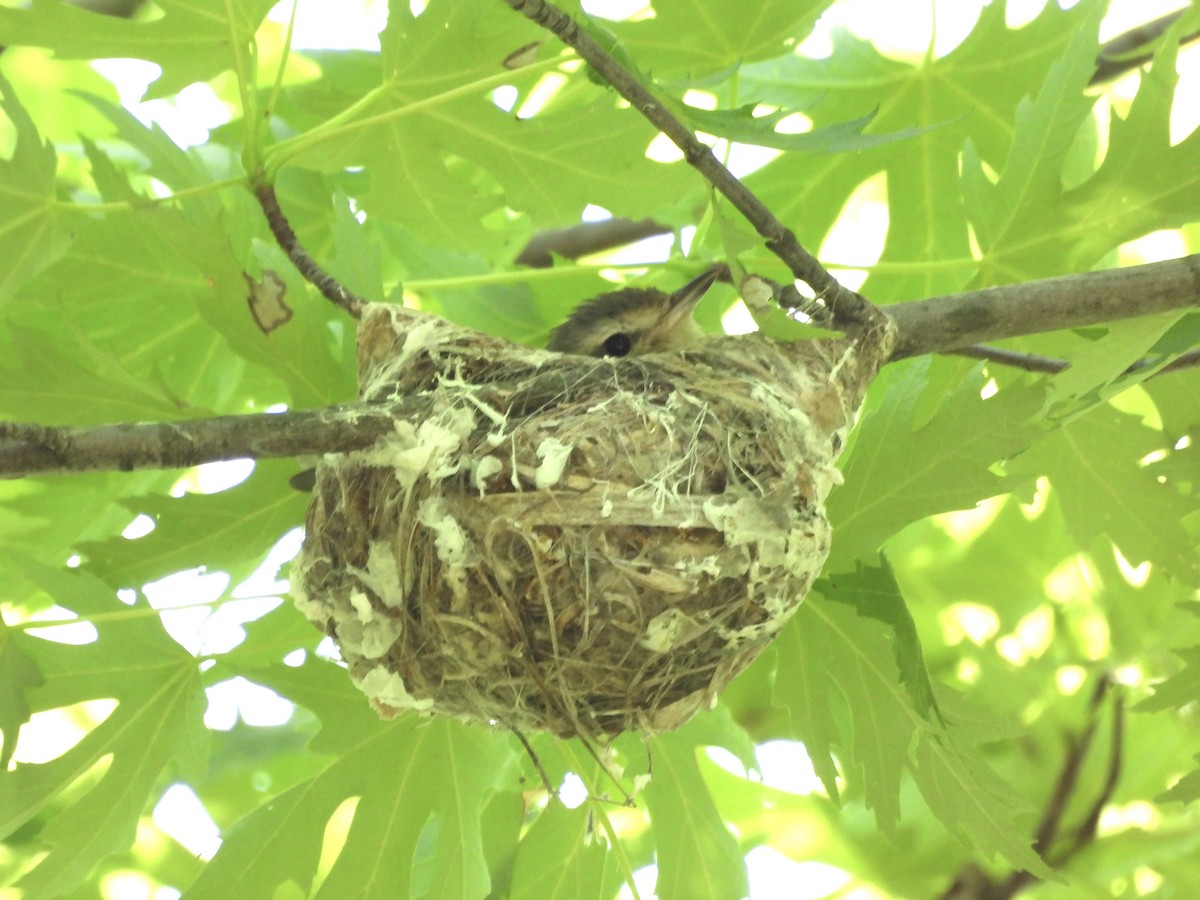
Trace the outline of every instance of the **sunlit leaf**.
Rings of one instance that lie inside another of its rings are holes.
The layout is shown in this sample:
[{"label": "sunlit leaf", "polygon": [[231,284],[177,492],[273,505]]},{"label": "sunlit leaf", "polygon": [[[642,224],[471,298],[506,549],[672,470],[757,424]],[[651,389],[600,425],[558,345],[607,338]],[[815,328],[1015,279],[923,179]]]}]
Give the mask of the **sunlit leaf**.
[{"label": "sunlit leaf", "polygon": [[[201,719],[205,703],[196,662],[165,634],[156,616],[122,605],[106,585],[84,573],[56,570],[10,555],[4,563],[53,598],[54,602],[84,619],[103,617],[97,641],[77,646],[30,635],[13,636],[19,650],[42,674],[39,686],[27,685],[23,696],[31,711],[39,712],[91,700],[116,700],[116,708],[72,747],[45,763],[23,765],[0,776],[0,831],[8,835],[35,816],[51,813],[41,833],[50,851],[19,883],[32,896],[54,896],[72,890],[107,856],[125,849],[131,842],[144,807],[168,767],[176,767],[194,778],[206,764],[207,735]],[[82,778],[77,787],[56,810],[61,797]]]},{"label": "sunlit leaf", "polygon": [[0,258],[0,307],[6,302],[25,280],[58,258],[67,248],[68,236],[55,202],[56,155],[53,147],[41,139],[35,126],[9,82],[0,75],[0,106],[16,132],[16,142],[9,159],[0,161]]},{"label": "sunlit leaf", "polygon": [[[658,897],[744,897],[773,864],[812,894],[949,897],[966,883],[997,897],[1017,879],[1030,898],[1200,893],[1196,727],[1200,513],[1200,382],[1187,364],[1200,336],[1195,313],[1145,317],[1006,340],[1005,347],[1070,364],[1054,377],[949,355],[887,365],[869,391],[826,503],[835,531],[827,570],[783,631],[713,704],[676,733],[571,739],[435,718],[378,718],[327,640],[259,570],[282,536],[304,525],[306,501],[286,480],[313,460],[259,460],[249,479],[220,493],[170,496],[180,472],[136,471],[0,480],[0,712],[2,885],[33,898],[116,896],[136,877],[140,893],[224,897],[612,897],[656,875]],[[620,281],[673,289],[715,261],[787,285],[792,276],[746,219],[561,41],[495,0],[375,4],[375,32],[343,33],[360,8],[321,0],[298,4],[296,37],[369,49],[293,48],[267,0],[238,5],[165,0],[113,17],[54,0],[0,9],[0,419],[51,425],[177,420],[351,401],[356,394],[355,321],[308,285],[272,235],[252,188],[268,180],[312,262],[368,300],[401,303],[535,346],[572,306]],[[706,135],[772,149],[713,147],[809,250],[873,301],[888,303],[1200,251],[1200,137],[1187,133],[1194,8],[1151,43],[1154,57],[1120,81],[1089,85],[1118,6],[1101,0],[1046,4],[1020,26],[1018,4],[937,5],[936,36],[913,10],[818,0],[654,0],[625,19],[593,2],[583,27],[664,104]],[[532,235],[578,224],[584,213],[653,219],[664,234],[636,247],[530,269],[514,263]],[[218,602],[191,610],[205,624],[202,643],[142,600],[146,584],[192,606],[190,571],[231,576]],[[1050,876],[1033,846],[1051,824],[1060,852],[1095,805],[1102,828]],[[211,861],[211,836],[158,805],[171,786],[188,787],[221,833]],[[250,306],[264,284],[292,317],[270,329]],[[720,284],[697,316],[714,332],[736,294]],[[755,321],[781,340],[814,337],[774,309]],[[119,62],[153,63],[146,105]],[[1100,722],[1084,760],[1068,765],[1091,720]],[[1124,749],[1114,794],[1105,794],[1114,748]],[[133,540],[122,534],[142,514],[155,528]],[[74,632],[44,630],[47,616],[67,616]],[[1111,686],[1099,714],[1088,707],[1100,681]]]}]

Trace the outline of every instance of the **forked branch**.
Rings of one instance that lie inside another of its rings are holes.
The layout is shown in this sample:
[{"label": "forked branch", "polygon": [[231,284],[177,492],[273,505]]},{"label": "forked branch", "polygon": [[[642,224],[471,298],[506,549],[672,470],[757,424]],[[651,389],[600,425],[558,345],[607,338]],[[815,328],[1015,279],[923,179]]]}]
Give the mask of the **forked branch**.
[{"label": "forked branch", "polygon": [[656,97],[638,78],[619,63],[567,14],[544,0],[504,0],[510,7],[550,31],[571,47],[623,97],[681,150],[686,161],[693,167],[746,218],[766,241],[766,246],[786,264],[796,278],[808,285],[817,297],[829,306],[838,327],[847,328],[872,321],[876,314],[873,306],[860,296],[844,287],[801,245],[793,233],[739,180],[719,161],[709,148]]}]

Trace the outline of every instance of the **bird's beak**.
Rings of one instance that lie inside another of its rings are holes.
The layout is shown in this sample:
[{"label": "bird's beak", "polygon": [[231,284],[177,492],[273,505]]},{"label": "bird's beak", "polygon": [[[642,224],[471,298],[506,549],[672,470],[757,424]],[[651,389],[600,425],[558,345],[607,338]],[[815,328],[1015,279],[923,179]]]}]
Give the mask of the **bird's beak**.
[{"label": "bird's beak", "polygon": [[663,333],[671,333],[686,320],[690,318],[698,302],[717,279],[722,267],[714,267],[689,282],[671,294],[668,310],[654,330]]}]

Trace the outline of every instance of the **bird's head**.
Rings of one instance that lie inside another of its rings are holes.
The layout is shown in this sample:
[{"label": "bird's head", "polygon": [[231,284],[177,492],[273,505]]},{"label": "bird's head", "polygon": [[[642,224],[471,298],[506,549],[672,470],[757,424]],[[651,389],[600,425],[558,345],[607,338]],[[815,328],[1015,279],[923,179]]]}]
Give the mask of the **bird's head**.
[{"label": "bird's head", "polygon": [[697,303],[716,279],[720,270],[714,267],[670,295],[656,288],[626,288],[600,295],[578,306],[565,321],[552,332],[547,347],[553,351],[598,357],[620,357],[681,349],[701,336],[692,316]]}]

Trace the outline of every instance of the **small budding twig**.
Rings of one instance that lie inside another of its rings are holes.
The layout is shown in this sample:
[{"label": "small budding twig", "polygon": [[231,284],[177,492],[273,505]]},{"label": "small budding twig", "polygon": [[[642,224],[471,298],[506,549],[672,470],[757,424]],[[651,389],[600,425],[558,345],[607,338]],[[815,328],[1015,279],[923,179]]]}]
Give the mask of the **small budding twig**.
[{"label": "small budding twig", "polygon": [[751,191],[718,160],[709,147],[697,139],[694,133],[668,110],[651,91],[578,26],[572,17],[544,0],[504,0],[510,7],[551,32],[573,49],[625,99],[679,148],[688,162],[751,223],[773,253],[830,308],[836,325],[843,329],[870,324],[879,321],[880,312],[864,298],[842,286]]},{"label": "small budding twig", "polygon": [[269,226],[279,246],[304,277],[319,290],[324,297],[347,312],[355,319],[360,319],[366,301],[349,291],[315,262],[303,248],[281,209],[273,186],[264,182],[255,186],[255,194],[265,214]]}]

